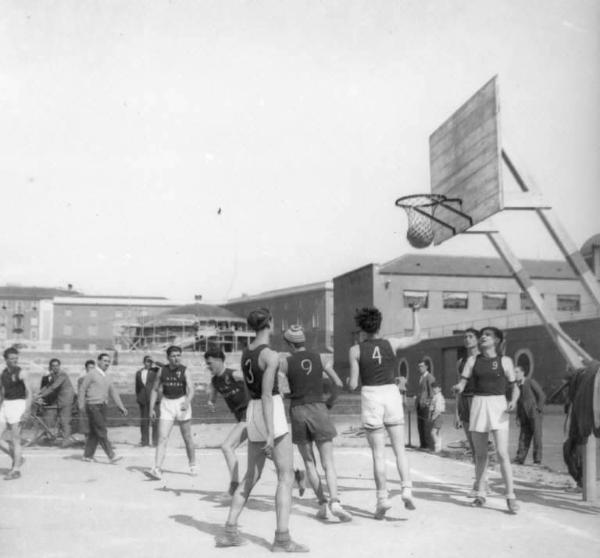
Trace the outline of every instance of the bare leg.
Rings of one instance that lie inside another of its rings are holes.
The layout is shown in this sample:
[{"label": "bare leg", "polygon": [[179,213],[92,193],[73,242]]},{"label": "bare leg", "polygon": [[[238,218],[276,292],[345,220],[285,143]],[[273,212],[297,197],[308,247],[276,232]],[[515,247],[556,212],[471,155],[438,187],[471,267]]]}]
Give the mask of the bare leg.
[{"label": "bare leg", "polygon": [[169,437],[171,432],[174,425],[174,421],[165,419],[160,419],[159,424],[159,438],[155,454],[155,467],[161,470],[163,465],[166,454],[166,449]]},{"label": "bare leg", "polygon": [[191,420],[187,420],[179,422],[180,431],[185,444],[188,461],[190,467],[195,467],[195,449],[191,427]]},{"label": "bare leg", "polygon": [[506,488],[506,497],[510,499],[515,499],[512,471],[508,449],[508,440],[509,434],[508,430],[494,430],[492,432],[496,447],[496,453],[498,458]]},{"label": "bare leg", "polygon": [[467,422],[463,422],[463,427],[469,446],[471,450],[473,462],[475,463],[475,450],[471,432],[469,429],[469,423]]},{"label": "bare leg", "polygon": [[239,483],[239,465],[237,456],[235,451],[247,438],[246,422],[240,422],[235,425],[229,433],[221,446],[222,451],[230,473],[230,479],[232,483]]},{"label": "bare leg", "polygon": [[333,442],[331,441],[316,442],[319,453],[322,466],[325,473],[330,499],[334,501],[338,500],[337,476],[335,468],[333,453]]},{"label": "bare leg", "polygon": [[247,472],[242,482],[234,493],[231,504],[226,524],[226,527],[237,527],[238,518],[252,490],[262,473],[266,457],[263,448],[265,442],[248,442],[247,468]]},{"label": "bare leg", "polygon": [[485,497],[486,493],[486,475],[488,460],[488,441],[489,435],[486,431],[485,433],[472,431],[471,433],[475,451],[475,485],[477,490],[478,496]]},{"label": "bare leg", "polygon": [[325,503],[327,500],[325,496],[321,480],[316,467],[316,461],[311,442],[305,442],[300,444],[297,444],[298,450],[303,459],[308,479],[310,484],[314,491],[320,505]]},{"label": "bare leg", "polygon": [[273,461],[276,469],[278,480],[277,488],[275,497],[277,521],[277,532],[287,532],[288,530],[292,499],[292,487],[294,479],[293,464],[293,454],[290,434],[285,434],[275,440],[273,451]]},{"label": "bare leg", "polygon": [[405,439],[404,424],[399,424],[386,427],[388,432],[393,450],[396,458],[396,464],[402,485],[402,499],[405,507],[410,510],[414,510],[415,506],[412,497],[412,483],[410,475],[410,469],[408,459],[405,448]]},{"label": "bare leg", "polygon": [[372,452],[374,477],[378,496],[380,492],[387,492],[386,483],[385,449],[384,428],[379,429],[366,431],[366,437]]}]

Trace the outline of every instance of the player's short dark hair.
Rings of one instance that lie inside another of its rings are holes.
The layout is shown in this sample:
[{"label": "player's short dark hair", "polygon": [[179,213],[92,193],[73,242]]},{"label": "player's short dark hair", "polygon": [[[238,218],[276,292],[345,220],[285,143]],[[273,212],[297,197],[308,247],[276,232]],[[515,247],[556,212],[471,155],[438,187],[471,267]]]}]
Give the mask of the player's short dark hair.
[{"label": "player's short dark hair", "polygon": [[85,362],[84,367],[86,368],[90,365],[95,366],[96,364],[96,362],[94,360],[90,359]]},{"label": "player's short dark hair", "polygon": [[250,312],[247,317],[247,324],[253,331],[258,332],[262,330],[267,329],[270,325],[272,317],[271,313],[269,309],[264,307],[261,307]]},{"label": "player's short dark hair", "polygon": [[172,345],[166,349],[166,356],[169,357],[172,353],[177,352],[181,353],[183,352],[180,346]]},{"label": "player's short dark hair", "polygon": [[147,355],[145,357],[144,355],[143,362],[144,364],[149,361],[149,362],[153,363],[153,360],[151,356]]},{"label": "player's short dark hair", "polygon": [[108,357],[110,360],[110,355],[107,353],[102,353],[98,355],[97,360],[98,361],[102,359],[104,357]]},{"label": "player's short dark hair", "polygon": [[214,358],[219,359],[223,361],[225,361],[225,354],[222,349],[216,346],[210,346],[206,351],[204,354],[205,361],[209,358]]},{"label": "player's short dark hair", "polygon": [[16,347],[9,347],[3,352],[3,356],[6,360],[7,359],[9,355],[14,354],[18,355],[19,353]]},{"label": "player's short dark hair", "polygon": [[428,360],[426,359],[420,359],[417,364],[424,364],[427,370],[429,371],[430,369],[430,364]]},{"label": "player's short dark hair", "polygon": [[49,366],[52,366],[53,363],[58,363],[60,366],[61,362],[58,358],[51,358],[49,362]]},{"label": "player's short dark hair", "polygon": [[470,333],[474,334],[478,339],[480,336],[480,331],[472,327],[471,327],[464,330],[464,335],[468,334],[466,333]]},{"label": "player's short dark hair", "polygon": [[356,310],[354,318],[356,325],[363,331],[367,333],[377,333],[381,327],[382,315],[378,309],[374,307],[365,307]]},{"label": "player's short dark hair", "polygon": [[501,343],[504,339],[504,335],[502,331],[498,328],[493,326],[487,326],[483,328],[482,328],[480,332],[480,336],[485,331],[491,331],[494,335],[499,341]]},{"label": "player's short dark hair", "polygon": [[433,381],[435,382],[432,382],[431,386],[432,390],[434,388],[441,388],[441,385],[437,382]]}]

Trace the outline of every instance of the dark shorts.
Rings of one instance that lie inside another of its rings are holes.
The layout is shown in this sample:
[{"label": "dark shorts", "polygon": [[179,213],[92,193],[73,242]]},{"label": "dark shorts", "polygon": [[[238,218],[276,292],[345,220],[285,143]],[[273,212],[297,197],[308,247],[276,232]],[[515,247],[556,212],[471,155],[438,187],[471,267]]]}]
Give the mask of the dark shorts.
[{"label": "dark shorts", "polygon": [[239,422],[246,422],[246,417],[247,407],[242,407],[244,408],[236,409],[233,413],[238,423]]},{"label": "dark shorts", "polygon": [[336,430],[325,404],[320,402],[291,406],[290,411],[292,434],[292,443],[299,444],[310,442],[320,442],[331,441],[337,434]]},{"label": "dark shorts", "polygon": [[458,400],[458,404],[457,407],[459,420],[464,423],[470,423],[470,417],[471,407],[473,399],[473,395],[461,395]]}]

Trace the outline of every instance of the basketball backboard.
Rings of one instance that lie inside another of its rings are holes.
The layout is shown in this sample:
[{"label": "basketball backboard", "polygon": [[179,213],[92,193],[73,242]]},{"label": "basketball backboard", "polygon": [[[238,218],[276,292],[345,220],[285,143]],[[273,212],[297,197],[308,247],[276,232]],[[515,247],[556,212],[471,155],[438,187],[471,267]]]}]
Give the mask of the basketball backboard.
[{"label": "basketball backboard", "polygon": [[497,77],[494,77],[479,90],[430,136],[430,161],[431,193],[444,195],[449,198],[462,200],[462,205],[455,202],[445,204],[469,216],[471,221],[442,205],[437,207],[435,217],[453,227],[454,231],[433,221],[434,243],[437,245],[504,209],[501,172],[501,149],[498,113],[499,109]]}]

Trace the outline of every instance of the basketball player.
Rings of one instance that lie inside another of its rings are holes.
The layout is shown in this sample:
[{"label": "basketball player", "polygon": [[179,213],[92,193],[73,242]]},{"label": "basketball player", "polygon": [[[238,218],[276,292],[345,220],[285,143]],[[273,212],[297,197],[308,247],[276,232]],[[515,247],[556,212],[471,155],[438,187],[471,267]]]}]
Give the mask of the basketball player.
[{"label": "basketball player", "polygon": [[6,363],[6,367],[0,377],[0,393],[1,397],[0,414],[0,441],[6,427],[10,434],[10,438],[7,448],[0,444],[0,450],[10,456],[12,461],[12,466],[3,479],[8,480],[18,479],[21,475],[20,469],[24,462],[22,454],[21,435],[21,422],[24,416],[29,412],[32,398],[31,390],[27,384],[25,372],[18,365],[19,354],[17,348],[11,347],[4,351],[3,355]]},{"label": "basketball player", "polygon": [[233,370],[225,367],[225,355],[222,350],[217,347],[210,347],[204,355],[208,367],[213,376],[208,386],[208,405],[210,410],[214,412],[216,398],[218,393],[222,395],[229,409],[236,418],[237,423],[229,433],[221,446],[230,474],[230,483],[228,492],[231,497],[239,485],[239,465],[235,451],[247,438],[246,417],[248,398],[243,378],[236,378]]},{"label": "basketball player", "polygon": [[245,381],[251,398],[247,411],[248,459],[246,476],[234,493],[223,535],[217,537],[216,542],[217,547],[240,546],[246,542],[241,536],[238,529],[238,519],[254,486],[260,477],[267,455],[272,458],[276,468],[278,480],[275,498],[276,516],[276,525],[275,537],[271,550],[275,552],[308,552],[308,548],[293,541],[288,530],[291,507],[292,486],[294,478],[292,448],[283,402],[277,386],[277,375],[279,364],[278,354],[268,347],[272,328],[272,316],[267,308],[259,308],[248,315],[247,322],[249,327],[256,332],[256,339],[243,351],[241,363]]},{"label": "basketball player", "polygon": [[413,335],[409,337],[395,338],[382,338],[378,336],[382,320],[382,314],[377,308],[368,307],[357,310],[355,317],[356,324],[364,334],[365,340],[351,347],[349,352],[350,370],[349,388],[353,390],[358,387],[359,376],[361,381],[361,418],[373,456],[374,474],[377,493],[377,501],[374,517],[379,520],[384,518],[385,514],[391,507],[386,486],[385,439],[385,430],[387,430],[396,459],[396,463],[402,484],[402,499],[406,509],[414,510],[415,506],[412,497],[412,485],[407,457],[405,451],[404,416],[402,400],[394,380],[394,374],[397,364],[396,351],[415,345],[421,340],[417,305],[412,309],[413,325]]},{"label": "basketball player", "polygon": [[150,397],[150,420],[156,420],[156,414],[155,405],[160,391],[159,441],[156,448],[155,465],[150,471],[145,471],[146,476],[153,480],[160,480],[162,476],[162,467],[165,457],[168,440],[176,421],[179,425],[181,434],[185,444],[191,475],[196,475],[195,452],[191,429],[191,423],[192,415],[191,404],[194,394],[194,388],[190,373],[185,366],[181,364],[182,349],[177,346],[169,346],[166,352],[168,364],[162,367],[155,380]]},{"label": "basketball player", "polygon": [[[454,387],[459,394],[463,391],[469,379],[473,378],[473,399],[471,408],[469,425],[475,450],[475,463],[477,494],[471,505],[475,507],[484,506],[486,498],[485,476],[488,460],[488,443],[489,431],[493,434],[497,454],[506,488],[506,501],[509,512],[515,513],[520,509],[514,493],[512,470],[508,450],[509,428],[509,412],[515,409],[519,394],[519,389],[516,384],[513,364],[510,358],[502,355],[503,332],[494,327],[484,327],[481,332],[479,341],[480,353],[469,357],[464,366],[459,383]],[[511,400],[507,403],[507,386],[511,391]]]},{"label": "basketball player", "polygon": [[[337,479],[333,456],[333,439],[337,434],[328,412],[336,397],[335,390],[325,404],[323,392],[323,376],[325,372],[337,388],[342,388],[343,384],[333,368],[330,360],[323,362],[320,354],[306,350],[305,345],[306,339],[302,326],[294,325],[285,331],[283,336],[292,353],[290,357],[281,360],[280,372],[287,375],[290,391],[289,396],[291,400],[290,411],[292,430],[292,442],[296,444],[304,462],[309,481],[318,499],[319,509],[317,513],[317,519],[328,519],[328,511],[342,521],[351,521],[353,516],[341,506],[338,496]],[[316,444],[326,478],[330,499],[328,504],[316,466],[316,461],[313,449],[313,442]]]}]

